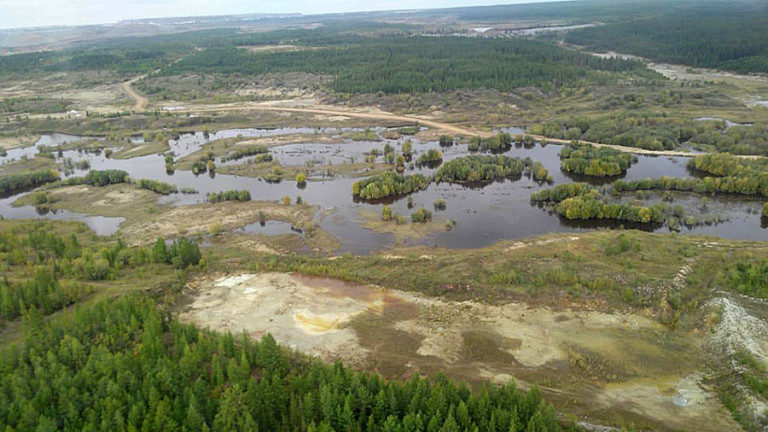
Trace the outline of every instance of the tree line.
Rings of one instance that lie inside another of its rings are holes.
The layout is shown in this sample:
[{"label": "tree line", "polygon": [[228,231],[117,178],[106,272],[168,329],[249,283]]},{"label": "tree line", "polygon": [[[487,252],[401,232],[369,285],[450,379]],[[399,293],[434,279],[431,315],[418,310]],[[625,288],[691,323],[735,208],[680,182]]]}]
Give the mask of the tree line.
[{"label": "tree line", "polygon": [[53,170],[47,170],[21,174],[16,174],[5,176],[0,179],[0,196],[13,194],[23,190],[34,188],[39,186],[59,180],[59,174]]},{"label": "tree line", "polygon": [[529,132],[554,138],[587,141],[604,144],[611,144],[655,150],[672,150],[684,144],[717,152],[725,152],[740,154],[768,155],[768,129],[762,124],[746,125],[736,125],[729,127],[723,120],[698,120],[669,116],[665,113],[642,111],[640,112],[625,112],[592,118],[574,117],[534,124],[529,127]]},{"label": "tree line", "polygon": [[768,27],[765,19],[768,9],[763,2],[730,2],[717,4],[711,3],[706,8],[696,4],[682,12],[670,12],[651,17],[624,17],[613,23],[571,31],[565,37],[566,42],[593,50],[610,51],[637,55],[657,61],[709,68],[723,69],[745,73],[768,72],[768,53],[765,42],[768,38]]},{"label": "tree line", "polygon": [[560,152],[561,168],[564,171],[589,176],[597,177],[616,176],[625,173],[633,163],[637,162],[637,156],[610,148],[602,147],[596,147],[590,144],[583,144],[573,140],[570,144],[562,148]]},{"label": "tree line", "polygon": [[690,159],[688,163],[689,168],[708,175],[702,178],[679,178],[667,177],[630,181],[615,181],[610,188],[616,193],[640,190],[671,190],[700,193],[714,194],[718,193],[754,196],[768,196],[768,162],[762,159],[753,160],[741,158],[728,154],[705,154]]},{"label": "tree line", "polygon": [[487,182],[503,178],[511,178],[521,176],[526,166],[526,162],[519,158],[500,155],[499,156],[487,155],[469,155],[471,156],[456,158],[449,161],[439,168],[435,175],[435,180],[438,182],[462,183],[483,182]]},{"label": "tree line", "polygon": [[230,161],[238,160],[248,156],[259,155],[268,153],[268,149],[263,146],[247,146],[249,147],[241,148],[237,149],[221,157],[220,161],[223,163]]},{"label": "tree line", "polygon": [[207,201],[214,203],[229,201],[244,202],[251,201],[251,195],[249,191],[245,190],[227,190],[229,191],[216,192],[212,192],[207,194]]},{"label": "tree line", "polygon": [[376,374],[352,371],[340,363],[328,364],[290,352],[279,346],[269,334],[256,342],[246,335],[217,334],[182,323],[144,297],[129,296],[78,309],[70,315],[58,317],[49,322],[30,320],[31,331],[22,342],[3,349],[0,361],[0,422],[15,430],[56,430],[231,431],[440,431],[485,430],[542,432],[563,430],[551,405],[545,404],[536,385],[526,392],[517,389],[513,382],[503,386],[487,386],[473,393],[466,384],[455,384],[441,374],[432,381],[415,375],[409,380],[389,381]]},{"label": "tree line", "polygon": [[136,181],[136,186],[140,188],[150,190],[156,193],[163,195],[168,195],[174,193],[178,193],[178,187],[174,185],[159,181],[155,180],[145,179],[140,179]]},{"label": "tree line", "polygon": [[430,179],[421,174],[407,175],[404,176],[391,172],[381,174],[372,176],[360,181],[353,183],[352,188],[353,195],[368,200],[379,199],[391,196],[403,195],[427,189],[430,183]]},{"label": "tree line", "polygon": [[[548,203],[548,207],[559,215],[572,220],[587,220],[591,219],[625,221],[647,224],[662,223],[667,220],[665,213],[666,207],[662,204],[647,206],[625,203],[610,203],[603,197],[598,189],[586,184],[574,183],[572,184],[562,184],[555,187],[535,192],[531,195],[531,203]],[[683,216],[681,208],[674,217],[679,218]]]},{"label": "tree line", "polygon": [[[468,146],[468,151],[484,151],[501,152],[509,150],[511,147],[513,140],[512,136],[509,133],[501,132],[488,138],[471,137]],[[514,141],[521,142],[520,136]]]},{"label": "tree line", "polygon": [[407,93],[442,92],[465,88],[492,88],[505,91],[527,86],[535,86],[550,90],[560,86],[611,79],[609,72],[655,76],[639,62],[614,59],[602,59],[540,42],[516,39],[492,39],[449,37],[442,38],[390,36],[375,38],[363,38],[352,43],[301,51],[252,53],[231,45],[207,49],[188,56],[168,68],[162,69],[161,75],[173,75],[193,73],[209,73],[255,75],[271,73],[300,72],[335,76],[329,87],[335,91],[343,93]]},{"label": "tree line", "polygon": [[172,243],[162,255],[141,247],[130,248],[120,240],[110,245],[85,246],[75,233],[65,236],[51,231],[52,223],[48,221],[30,221],[21,223],[8,223],[0,233],[0,267],[4,276],[0,281],[0,324],[28,313],[48,314],[74,303],[93,291],[92,282],[115,279],[121,271],[133,271],[139,267],[155,264],[171,264],[178,268],[183,268],[200,263],[200,253],[197,244],[190,240],[180,239]]}]

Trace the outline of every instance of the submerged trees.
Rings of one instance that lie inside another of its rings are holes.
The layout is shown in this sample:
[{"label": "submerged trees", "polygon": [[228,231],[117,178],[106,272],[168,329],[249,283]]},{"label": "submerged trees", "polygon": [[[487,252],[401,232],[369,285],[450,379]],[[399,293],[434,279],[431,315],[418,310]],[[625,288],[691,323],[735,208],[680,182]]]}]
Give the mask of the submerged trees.
[{"label": "submerged trees", "polygon": [[372,176],[363,180],[353,183],[352,188],[353,195],[367,200],[378,199],[387,197],[407,194],[426,189],[431,181],[426,177],[420,174],[408,175],[405,176],[390,172]]},{"label": "submerged trees", "polygon": [[637,162],[637,156],[610,148],[602,147],[598,147],[588,144],[583,144],[573,140],[568,146],[563,147],[560,152],[561,164],[561,169],[567,172],[596,177],[604,177],[617,176],[626,172],[633,163]]},{"label": "submerged trees", "polygon": [[231,190],[227,191],[217,192],[212,192],[207,194],[207,200],[212,203],[216,203],[220,202],[229,201],[246,202],[251,200],[251,195],[249,191],[245,190]]},{"label": "submerged trees", "polygon": [[435,175],[435,180],[439,182],[443,181],[454,183],[492,181],[497,179],[521,176],[525,168],[525,163],[522,159],[506,156],[498,156],[470,155],[470,156],[454,159],[443,164]]}]

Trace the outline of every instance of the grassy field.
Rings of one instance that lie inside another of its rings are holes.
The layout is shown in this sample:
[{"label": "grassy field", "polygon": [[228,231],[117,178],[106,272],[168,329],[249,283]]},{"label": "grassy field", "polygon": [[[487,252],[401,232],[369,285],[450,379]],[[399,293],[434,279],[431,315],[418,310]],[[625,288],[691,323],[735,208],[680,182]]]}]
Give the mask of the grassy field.
[{"label": "grassy field", "polygon": [[[51,202],[43,205],[52,210],[64,209],[79,213],[108,217],[126,217],[126,223],[141,223],[167,210],[166,206],[161,205],[157,202],[160,195],[145,189],[141,189],[129,184],[118,184],[101,187],[96,187],[83,185],[58,188],[54,188],[42,193],[48,193],[52,198]],[[24,196],[13,203],[16,206],[35,205],[35,193]]]},{"label": "grassy field", "polygon": [[32,172],[53,169],[56,167],[56,160],[48,157],[35,157],[7,163],[0,165],[0,177],[10,176],[11,175],[24,174]]}]

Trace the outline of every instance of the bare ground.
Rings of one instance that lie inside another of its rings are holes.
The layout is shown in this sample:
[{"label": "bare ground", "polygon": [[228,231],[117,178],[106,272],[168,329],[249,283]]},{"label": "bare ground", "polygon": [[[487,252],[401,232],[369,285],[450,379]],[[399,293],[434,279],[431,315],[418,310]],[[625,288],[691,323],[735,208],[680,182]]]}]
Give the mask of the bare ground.
[{"label": "bare ground", "polygon": [[152,217],[151,220],[131,221],[126,222],[121,228],[121,234],[126,237],[131,244],[145,244],[150,243],[160,236],[167,238],[205,234],[209,233],[211,226],[218,223],[222,231],[229,231],[259,221],[260,213],[264,214],[267,219],[284,221],[300,226],[311,221],[315,211],[313,207],[305,205],[297,206],[286,206],[273,202],[259,201],[242,202],[228,202],[212,204],[208,203],[177,207]]},{"label": "bare ground", "polygon": [[183,321],[197,323],[217,330],[244,331],[257,338],[269,331],[278,340],[295,349],[331,360],[339,359],[393,377],[408,376],[414,372],[430,374],[442,370],[457,378],[473,381],[490,381],[502,383],[514,378],[524,387],[537,381],[553,401],[567,411],[593,423],[607,422],[621,424],[627,420],[656,429],[681,429],[707,431],[738,430],[713,393],[703,385],[699,371],[702,361],[701,340],[672,332],[651,319],[631,313],[609,313],[580,309],[553,309],[514,303],[495,307],[471,301],[463,302],[445,301],[405,292],[292,274],[266,273],[202,278],[191,283],[185,291],[191,302],[180,314]]}]

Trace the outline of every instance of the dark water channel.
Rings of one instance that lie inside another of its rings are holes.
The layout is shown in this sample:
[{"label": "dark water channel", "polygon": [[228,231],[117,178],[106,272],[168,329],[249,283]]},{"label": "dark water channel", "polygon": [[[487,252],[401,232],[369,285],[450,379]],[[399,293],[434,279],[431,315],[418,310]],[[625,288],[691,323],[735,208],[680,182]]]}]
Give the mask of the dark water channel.
[{"label": "dark water channel", "polygon": [[[388,200],[394,212],[408,216],[415,208],[422,207],[432,210],[436,220],[453,220],[457,223],[453,229],[407,244],[425,244],[456,248],[482,247],[506,239],[514,239],[554,232],[574,232],[605,228],[617,228],[618,224],[603,222],[570,222],[529,203],[530,193],[546,186],[524,177],[516,181],[508,180],[472,187],[444,183],[431,185],[428,189],[412,195],[413,209],[408,208],[406,196]],[[161,201],[175,206],[203,202],[207,193],[233,189],[250,191],[254,200],[277,200],[289,195],[293,201],[300,195],[306,203],[320,206],[317,223],[342,242],[341,252],[368,253],[391,245],[394,237],[361,228],[360,209],[379,213],[383,203],[354,202],[351,192],[352,183],[360,179],[340,178],[313,178],[301,190],[294,181],[271,183],[259,179],[228,175],[195,175],[189,170],[166,174],[163,155],[152,155],[122,160],[74,150],[64,152],[63,157],[75,161],[88,160],[92,169],[123,169],[135,179],[153,179],[199,191],[195,194],[162,196]],[[681,234],[703,234],[735,239],[768,240],[768,230],[761,226],[760,201],[717,196],[707,198],[709,208],[726,220],[721,223],[681,229]],[[271,153],[283,165],[335,165],[364,161],[366,153],[375,148],[381,152],[387,142],[398,150],[404,139],[373,142],[344,140],[338,144],[314,143],[291,144],[272,148]],[[337,135],[350,130],[286,128],[282,129],[231,129],[209,134],[190,133],[168,143],[176,158],[191,154],[209,141],[238,136],[257,137],[296,133],[329,133]],[[11,206],[20,194],[0,200],[0,215],[7,218],[46,218],[84,221],[99,234],[108,235],[116,232],[123,219],[81,215],[66,211],[41,214],[32,206],[17,208]],[[554,177],[553,185],[567,182],[584,181],[599,185],[615,180],[598,180],[568,175],[560,171],[558,154],[562,146],[536,144],[529,147],[514,147],[503,154],[541,161]],[[638,160],[621,179],[630,180],[665,176],[692,177],[686,166],[687,158],[638,156]],[[446,161],[469,154],[466,143],[442,148],[436,143],[413,140],[415,156],[431,148],[440,148]],[[266,226],[253,225],[243,228],[241,232],[268,235],[294,233],[289,224],[269,221]],[[42,135],[37,145],[53,146],[88,138],[59,134]],[[10,150],[0,163],[23,157],[32,157],[37,151],[36,147]],[[436,168],[412,166],[405,173],[432,174]],[[692,196],[679,200],[687,208],[699,208],[698,197]],[[437,198],[447,201],[447,209],[434,212],[433,203]],[[668,233],[669,227],[659,226],[638,228]],[[246,163],[249,157],[226,164]],[[71,175],[84,175],[85,171],[76,169]]]}]

